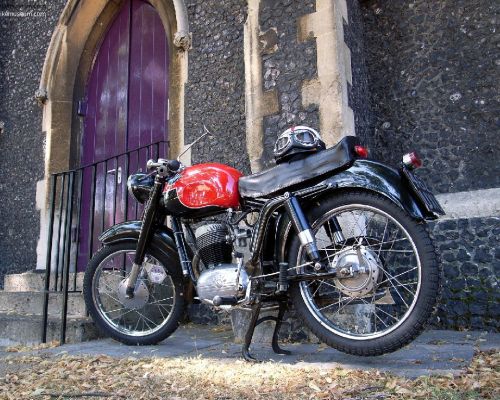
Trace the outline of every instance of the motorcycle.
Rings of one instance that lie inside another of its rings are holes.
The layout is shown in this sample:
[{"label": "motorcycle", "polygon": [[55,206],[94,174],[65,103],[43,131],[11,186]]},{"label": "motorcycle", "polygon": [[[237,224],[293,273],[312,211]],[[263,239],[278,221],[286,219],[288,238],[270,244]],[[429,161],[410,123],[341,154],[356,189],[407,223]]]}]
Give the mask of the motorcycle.
[{"label": "motorcycle", "polygon": [[[416,153],[405,154],[398,170],[366,157],[368,153],[356,137],[347,136],[334,146],[248,176],[229,166],[213,162],[184,167],[179,160],[148,160],[147,167],[151,174],[137,173],[128,178],[128,190],[138,202],[145,204],[142,220],[122,222],[100,234],[101,249],[91,258],[84,277],[84,295],[88,312],[103,333],[123,343],[131,345],[152,345],[164,340],[176,330],[188,303],[195,301],[226,309],[241,308],[252,312],[242,351],[245,360],[255,361],[249,350],[255,326],[264,320],[272,319],[276,322],[272,343],[275,353],[290,354],[278,346],[278,334],[286,309],[292,304],[299,318],[323,342],[343,352],[363,356],[375,356],[394,351],[408,344],[423,330],[433,311],[440,288],[441,267],[425,222],[445,214],[435,197],[413,171],[422,164]],[[277,317],[258,318],[260,311],[271,308],[278,309]],[[209,134],[208,129],[195,143]]]}]

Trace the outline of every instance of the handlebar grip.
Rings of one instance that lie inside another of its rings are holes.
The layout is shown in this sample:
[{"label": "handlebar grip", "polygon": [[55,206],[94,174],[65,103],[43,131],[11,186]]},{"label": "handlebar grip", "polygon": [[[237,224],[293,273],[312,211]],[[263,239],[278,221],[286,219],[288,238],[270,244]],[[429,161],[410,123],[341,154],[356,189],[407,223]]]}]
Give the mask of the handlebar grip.
[{"label": "handlebar grip", "polygon": [[148,170],[155,168],[157,168],[163,164],[158,163],[151,159],[147,161],[147,165],[146,166]]}]

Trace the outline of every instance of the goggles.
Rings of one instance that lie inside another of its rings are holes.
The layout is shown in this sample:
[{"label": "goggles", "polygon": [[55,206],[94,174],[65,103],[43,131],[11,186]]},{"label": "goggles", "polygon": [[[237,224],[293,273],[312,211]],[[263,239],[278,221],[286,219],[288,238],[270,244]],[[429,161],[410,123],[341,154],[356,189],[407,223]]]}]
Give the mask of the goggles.
[{"label": "goggles", "polygon": [[316,131],[311,128],[298,126],[287,130],[280,135],[275,144],[274,153],[277,156],[281,155],[291,148],[293,146],[306,149],[313,148],[317,146],[320,140],[320,136]]}]

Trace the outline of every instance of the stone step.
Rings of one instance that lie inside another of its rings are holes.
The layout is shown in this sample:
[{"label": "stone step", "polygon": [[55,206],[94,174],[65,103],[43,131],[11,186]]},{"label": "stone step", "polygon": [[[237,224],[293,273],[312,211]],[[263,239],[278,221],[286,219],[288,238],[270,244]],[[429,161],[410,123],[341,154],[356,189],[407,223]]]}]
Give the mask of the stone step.
[{"label": "stone step", "polygon": [[[0,314],[0,346],[20,345],[30,345],[39,344],[41,339],[42,317],[34,315],[32,316],[22,315]],[[77,318],[71,317],[67,319],[66,338],[66,343],[75,343],[97,339],[101,336],[90,318],[82,317]],[[48,342],[60,339],[60,332],[61,322],[60,318],[50,317],[48,321],[47,338]]]},{"label": "stone step", "polygon": [[[9,292],[36,292],[43,291],[45,287],[45,271],[30,271],[18,274],[9,274],[4,276],[4,291]],[[76,290],[81,291],[83,286],[83,278],[84,272],[76,273]],[[75,275],[74,273],[70,273],[69,280],[69,288],[74,290],[73,286]],[[51,289],[53,289],[55,282],[55,274],[51,273]],[[61,281],[59,277],[58,284],[58,289]]]},{"label": "stone step", "polygon": [[[43,293],[37,292],[14,292],[0,291],[0,313],[11,314],[42,315],[44,297]],[[86,308],[82,293],[68,293],[68,310],[67,315],[74,316],[86,317]],[[63,297],[62,293],[53,293],[49,295],[48,315],[60,316],[62,311]]]}]

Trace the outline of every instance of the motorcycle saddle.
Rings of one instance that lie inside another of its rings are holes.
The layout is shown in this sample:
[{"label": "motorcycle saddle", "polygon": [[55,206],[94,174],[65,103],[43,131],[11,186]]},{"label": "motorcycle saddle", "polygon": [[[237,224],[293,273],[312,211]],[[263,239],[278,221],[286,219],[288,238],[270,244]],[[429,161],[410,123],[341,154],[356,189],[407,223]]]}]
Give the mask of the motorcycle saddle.
[{"label": "motorcycle saddle", "polygon": [[352,136],[345,137],[334,146],[330,148],[311,155],[303,159],[282,163],[270,169],[244,177],[239,178],[239,191],[241,196],[245,198],[258,198],[278,193],[299,184],[322,176],[343,168],[347,168],[354,160],[354,146],[359,144],[359,138]]}]

